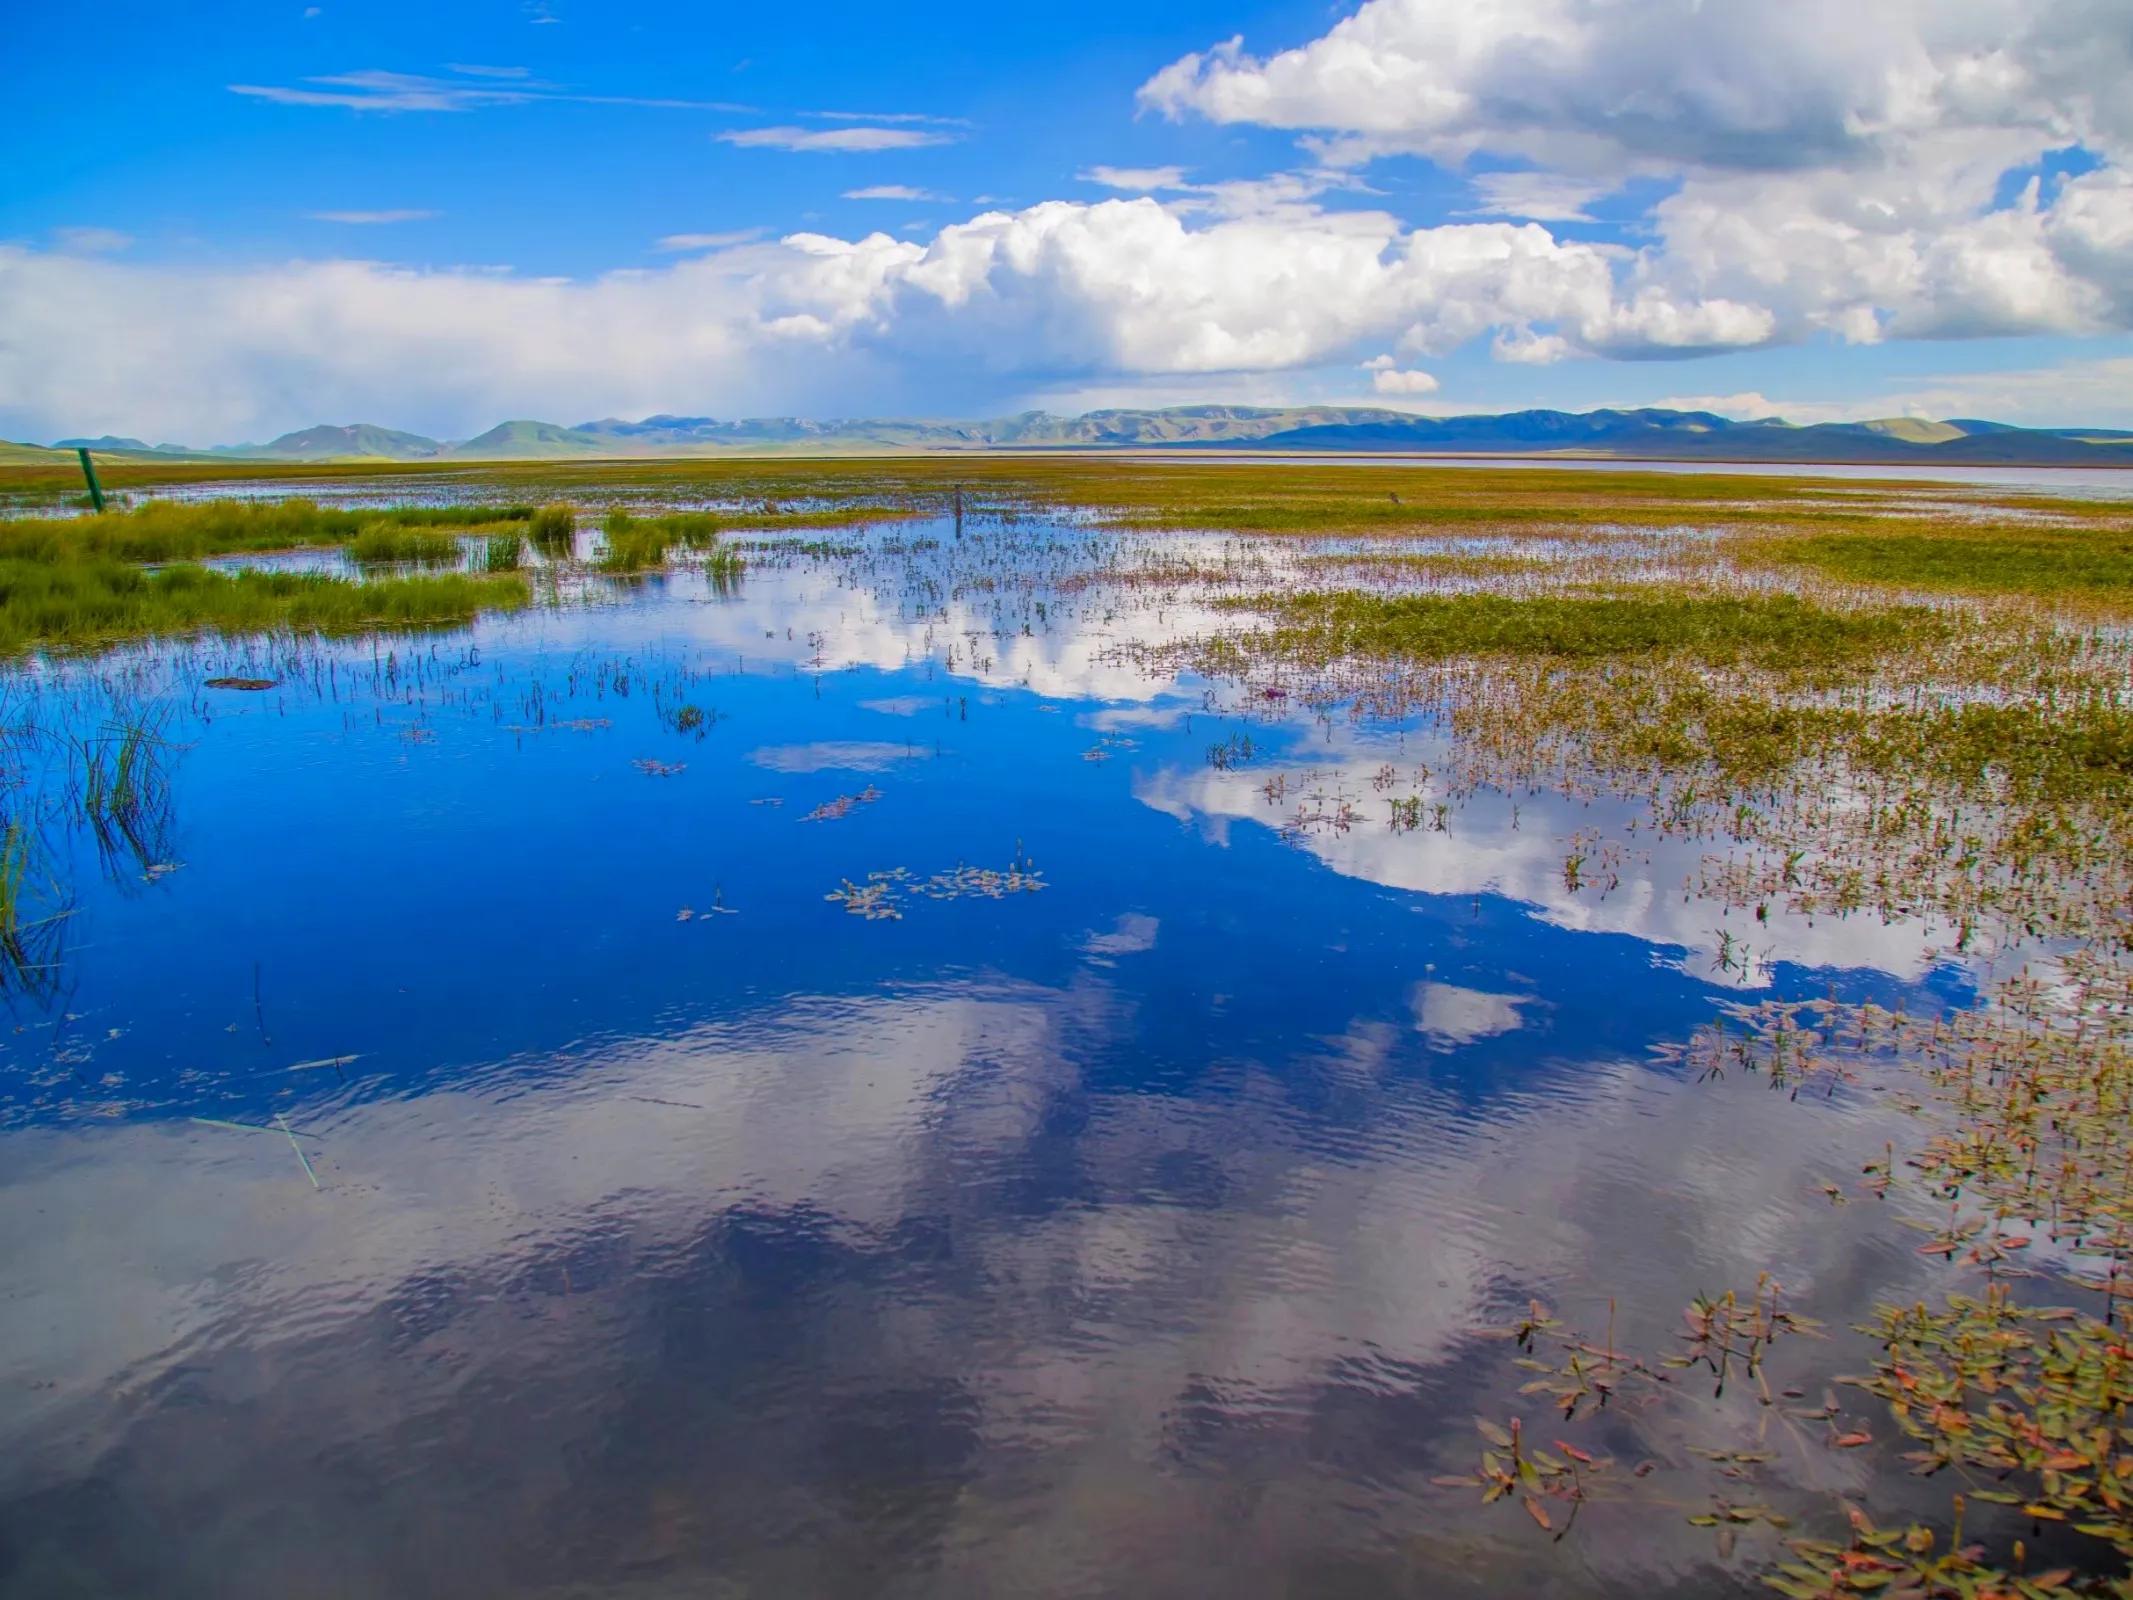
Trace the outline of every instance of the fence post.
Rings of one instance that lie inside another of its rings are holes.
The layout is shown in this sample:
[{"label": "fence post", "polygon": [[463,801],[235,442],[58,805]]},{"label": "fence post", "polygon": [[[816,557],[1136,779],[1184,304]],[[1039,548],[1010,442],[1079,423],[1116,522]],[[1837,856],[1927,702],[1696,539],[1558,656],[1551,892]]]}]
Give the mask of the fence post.
[{"label": "fence post", "polygon": [[86,481],[93,509],[99,513],[105,511],[105,498],[87,447],[78,447],[77,452]]}]

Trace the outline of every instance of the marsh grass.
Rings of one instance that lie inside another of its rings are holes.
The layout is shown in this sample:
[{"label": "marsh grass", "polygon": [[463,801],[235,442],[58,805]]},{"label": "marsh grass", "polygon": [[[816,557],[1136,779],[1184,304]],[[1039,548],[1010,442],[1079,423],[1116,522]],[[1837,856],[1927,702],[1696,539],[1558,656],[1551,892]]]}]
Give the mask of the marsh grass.
[{"label": "marsh grass", "polygon": [[10,819],[0,830],[0,993],[16,990],[35,996],[48,995],[56,988],[65,912],[39,917],[32,912],[30,878],[35,842],[30,830],[20,821]]},{"label": "marsh grass", "polygon": [[566,504],[551,503],[542,506],[530,515],[527,528],[528,534],[536,549],[552,559],[568,559],[574,547],[577,519],[575,508]]},{"label": "marsh grass", "polygon": [[599,564],[603,571],[620,575],[655,571],[665,566],[673,549],[681,548],[700,556],[705,571],[716,580],[730,581],[742,571],[742,556],[719,543],[719,520],[709,513],[681,512],[644,517],[621,509],[610,512],[603,523],[606,545]]},{"label": "marsh grass", "polygon": [[39,647],[87,648],[123,640],[214,632],[226,635],[286,631],[344,634],[379,628],[439,626],[468,622],[483,611],[518,608],[530,598],[525,578],[516,574],[416,574],[357,584],[322,574],[219,570],[186,563],[148,571],[113,560],[76,560],[45,563],[0,559],[0,653],[13,654]]},{"label": "marsh grass", "polygon": [[361,565],[406,563],[440,564],[458,559],[461,554],[460,540],[455,534],[418,527],[407,527],[381,521],[364,526],[347,546],[350,557]]},{"label": "marsh grass", "polygon": [[1685,592],[1510,595],[1494,594],[1386,594],[1350,589],[1264,594],[1224,599],[1219,604],[1266,613],[1280,623],[1271,645],[1278,651],[1322,659],[1351,655],[1427,660],[1502,655],[1588,659],[1625,656],[1678,656],[1705,662],[1801,666],[1861,662],[1896,648],[1942,637],[1947,626],[1937,614],[1920,608],[1832,610],[1788,594],[1754,595]]},{"label": "marsh grass", "polygon": [[173,810],[167,739],[168,707],[152,705],[117,711],[95,735],[72,737],[79,782],[76,810],[89,829],[108,872],[125,866],[144,875],[168,859]]},{"label": "marsh grass", "polygon": [[20,518],[0,521],[0,560],[48,562],[100,559],[155,564],[193,560],[215,555],[255,553],[352,543],[368,533],[381,540],[397,532],[416,537],[421,530],[461,528],[528,518],[533,514],[521,507],[407,507],[356,511],[327,508],[299,500],[150,501],[134,509],[78,518]]},{"label": "marsh grass", "polygon": [[519,571],[524,561],[524,540],[518,532],[489,535],[483,543],[481,554],[483,570],[489,573],[505,573]]},{"label": "marsh grass", "polygon": [[2094,598],[2133,600],[2133,517],[2124,522],[2068,529],[1946,526],[1895,531],[1862,529],[1745,541],[1736,552],[1746,559],[1813,569],[1830,577],[1862,583],[1977,593],[2017,593],[2046,598]]}]

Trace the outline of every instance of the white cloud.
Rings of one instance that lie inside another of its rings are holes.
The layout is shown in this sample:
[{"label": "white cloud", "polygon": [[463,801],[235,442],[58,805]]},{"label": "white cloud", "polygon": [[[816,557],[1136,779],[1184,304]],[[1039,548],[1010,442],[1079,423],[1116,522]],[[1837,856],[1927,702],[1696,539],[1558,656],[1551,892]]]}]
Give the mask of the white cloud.
[{"label": "white cloud", "polygon": [[774,126],[729,131],[715,135],[719,141],[741,148],[761,148],[810,153],[847,153],[913,149],[952,142],[953,135],[905,127],[853,125],[826,129],[807,129],[795,126]]},{"label": "white cloud", "polygon": [[382,225],[429,219],[439,215],[435,210],[413,209],[393,209],[389,210],[333,210],[312,212],[305,214],[312,220],[354,225]]},{"label": "white cloud", "polygon": [[950,197],[923,188],[897,184],[883,184],[866,186],[844,191],[842,198],[853,200],[928,202],[946,202]]},{"label": "white cloud", "polygon": [[726,102],[582,93],[527,77],[521,69],[454,67],[457,79],[376,69],[308,77],[299,85],[229,84],[230,92],[280,105],[345,109],[367,112],[460,112],[548,101],[584,104],[745,113],[753,108]]},{"label": "white cloud", "polygon": [[1122,167],[1098,164],[1077,173],[1078,180],[1119,190],[1140,193],[1180,189],[1185,183],[1185,170],[1182,166]]},{"label": "white cloud", "polygon": [[1659,355],[1764,338],[1768,315],[1727,301],[1674,300],[1662,285],[1618,285],[1614,256],[1597,246],[1557,241],[1539,226],[1491,222],[1408,230],[1383,212],[1322,213],[1292,202],[1272,212],[1195,218],[1140,197],[986,213],[914,242],[878,232],[853,241],[806,233],[752,246],[723,235],[671,235],[669,249],[712,252],[667,268],[572,281],[471,270],[414,270],[352,260],[282,263],[241,270],[126,265],[0,246],[0,324],[17,331],[0,350],[0,422],[38,434],[112,430],[232,437],[331,415],[376,415],[435,428],[484,427],[499,414],[638,414],[704,402],[772,408],[826,403],[866,377],[876,405],[923,405],[944,378],[1000,390],[1107,377],[1272,372],[1355,356],[1359,343],[1426,356],[1494,331],[1548,324],[1569,349]]},{"label": "white cloud", "polygon": [[960,128],[972,126],[967,118],[908,112],[859,112],[835,110],[817,110],[803,114],[820,120],[885,124],[910,124]]},{"label": "white cloud", "polygon": [[2133,64],[2125,0],[1797,0],[1786,6],[1685,4],[1671,0],[1371,0],[1319,39],[1263,59],[1245,52],[1238,38],[1172,63],[1141,88],[1142,103],[1172,114],[1329,133],[1348,159],[1405,149],[1454,165],[1481,151],[1521,157],[1551,171],[1618,178],[1635,173],[1753,172],[1877,166],[1899,150],[1949,134],[1979,134],[2019,151],[2078,143],[2122,148],[2133,135],[2133,110],[2122,90]]},{"label": "white cloud", "polygon": [[[1848,340],[2104,331],[2133,325],[2133,191],[2123,167],[2133,147],[2133,0],[1798,0],[1793,6],[1691,5],[1675,0],[1370,0],[1320,38],[1262,59],[1234,40],[1171,64],[1142,87],[1142,103],[1169,113],[1298,130],[1324,163],[1349,166],[1404,152],[1456,169],[1475,157],[1528,162],[1537,170],[1474,176],[1481,213],[1574,221],[1592,200],[1632,178],[1663,178],[1678,186],[1651,214],[1652,245],[1633,254],[1624,335],[1678,351],[1829,333]],[[2072,146],[2102,165],[2049,190],[2033,180],[2013,206],[1999,204],[2007,179]],[[1555,330],[1511,330],[1498,353],[1527,361],[1566,353]],[[1683,319],[1681,306],[1728,307]]]},{"label": "white cloud", "polygon": [[1591,222],[1586,208],[1606,194],[1609,186],[1548,173],[1524,172],[1494,172],[1477,174],[1470,180],[1480,202],[1473,214],[1488,216],[1506,216],[1546,222],[1556,221]]},{"label": "white cloud", "polygon": [[1440,386],[1438,380],[1428,372],[1417,369],[1387,369],[1374,372],[1373,390],[1380,395],[1417,396],[1435,393]]},{"label": "white cloud", "polygon": [[681,233],[664,236],[656,242],[656,249],[668,253],[697,253],[727,248],[761,239],[764,233],[762,228],[707,232]]}]

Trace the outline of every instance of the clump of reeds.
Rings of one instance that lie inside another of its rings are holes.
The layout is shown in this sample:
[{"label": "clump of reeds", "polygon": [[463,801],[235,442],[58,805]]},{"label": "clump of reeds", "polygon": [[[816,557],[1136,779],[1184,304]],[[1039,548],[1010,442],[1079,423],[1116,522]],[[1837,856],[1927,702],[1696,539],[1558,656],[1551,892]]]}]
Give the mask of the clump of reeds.
[{"label": "clump of reeds", "polygon": [[57,988],[61,943],[67,911],[64,907],[46,916],[33,915],[29,877],[36,839],[21,821],[10,819],[0,829],[0,994],[15,989],[30,995],[47,996]]},{"label": "clump of reeds", "polygon": [[483,569],[490,573],[516,572],[522,565],[524,557],[523,539],[517,532],[489,535],[484,544],[482,554]]},{"label": "clump of reeds", "polygon": [[381,521],[363,527],[348,546],[350,556],[361,564],[420,563],[441,563],[456,559],[460,553],[459,540],[455,535],[430,529],[401,526]]},{"label": "clump of reeds", "polygon": [[607,572],[621,574],[651,571],[663,567],[676,546],[702,555],[704,568],[715,577],[728,580],[738,575],[742,564],[739,554],[718,544],[719,521],[709,513],[687,512],[645,516],[619,510],[610,513],[604,523],[606,546],[599,565]]},{"label": "clump of reeds", "polygon": [[151,571],[111,560],[44,563],[0,560],[0,654],[53,645],[90,646],[137,638],[176,636],[209,631],[229,634],[289,630],[342,634],[377,627],[444,625],[467,621],[486,610],[515,608],[526,603],[530,592],[524,577],[516,573],[411,575],[361,583],[316,573],[224,571],[186,563]]},{"label": "clump of reeds", "polygon": [[575,508],[567,504],[553,503],[542,506],[528,518],[528,534],[536,548],[551,558],[567,558],[572,552],[576,533],[577,515]]},{"label": "clump of reeds", "polygon": [[238,554],[350,543],[372,529],[442,529],[530,519],[530,510],[509,506],[417,507],[353,510],[321,507],[306,499],[273,501],[149,501],[133,509],[75,518],[24,518],[0,520],[0,559],[48,562],[99,558],[146,563],[182,561],[218,554]]}]

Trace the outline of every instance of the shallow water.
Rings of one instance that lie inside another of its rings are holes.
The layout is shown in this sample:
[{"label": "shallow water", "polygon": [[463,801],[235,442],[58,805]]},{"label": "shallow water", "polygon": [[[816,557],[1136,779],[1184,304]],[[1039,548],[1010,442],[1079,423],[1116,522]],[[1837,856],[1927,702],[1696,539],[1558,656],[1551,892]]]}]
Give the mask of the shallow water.
[{"label": "shallow water", "polygon": [[[1119,648],[1201,625],[1189,603],[1070,580],[1105,553],[1087,529],[902,527],[857,537],[911,553],[866,564],[759,561],[734,594],[677,573],[422,643],[132,653],[11,685],[16,712],[92,730],[115,697],[169,706],[169,816],[131,842],[46,826],[50,891],[70,907],[51,966],[16,979],[0,1074],[0,1593],[10,1595],[1617,1594],[1752,1592],[1752,1542],[1727,1561],[1676,1513],[1724,1487],[1692,1449],[1719,1436],[1680,1416],[1604,1423],[1624,1459],[1652,1459],[1658,1501],[1596,1502],[1564,1543],[1434,1477],[1473,1464],[1473,1417],[1523,1406],[1500,1329],[1533,1297],[1663,1342],[1688,1297],[1773,1271],[1833,1324],[1926,1269],[1870,1206],[1831,1210],[1818,1185],[1853,1178],[1897,1117],[1870,1093],[1796,1104],[1747,1079],[1698,1084],[1654,1054],[1743,993],[1961,1003],[1979,979],[1921,930],[1858,920],[1757,926],[1752,965],[1723,961],[1744,919],[1681,892],[1697,848],[1657,844],[1605,890],[1565,885],[1562,859],[1600,806],[1550,793],[1476,797],[1435,828],[1392,829],[1381,775],[1425,796],[1445,738],[1425,721],[1378,724],[1137,666]],[[1876,1456],[1787,1453],[1770,1498],[1876,1483]],[[894,919],[856,916],[829,895],[893,871]],[[223,672],[278,679],[265,693],[202,688]],[[962,867],[1023,874],[998,899]]]}]

